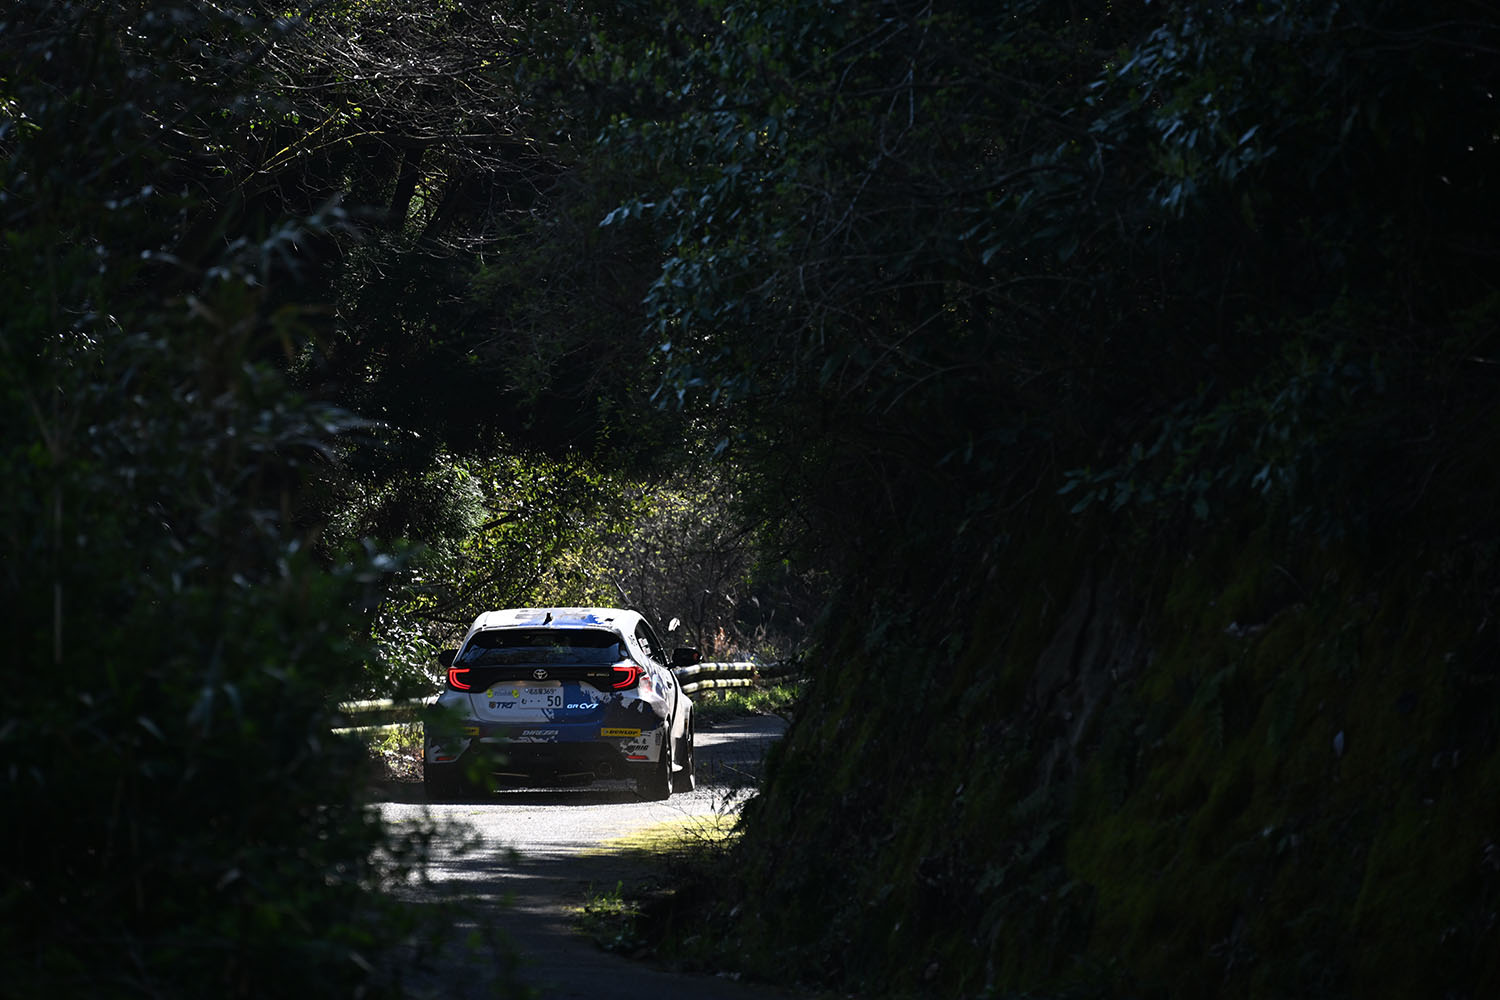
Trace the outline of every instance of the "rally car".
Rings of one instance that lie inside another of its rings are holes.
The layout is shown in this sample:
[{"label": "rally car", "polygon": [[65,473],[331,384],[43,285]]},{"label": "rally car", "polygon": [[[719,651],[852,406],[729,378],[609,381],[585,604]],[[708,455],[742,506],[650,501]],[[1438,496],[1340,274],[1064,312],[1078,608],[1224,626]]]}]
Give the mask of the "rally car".
[{"label": "rally car", "polygon": [[439,653],[447,681],[425,723],[424,781],[430,801],[458,798],[505,780],[547,784],[618,778],[633,779],[642,798],[659,799],[695,788],[693,706],[670,668],[697,663],[697,651],[687,646],[673,650],[669,661],[656,631],[639,612],[610,608],[525,608],[485,612],[474,621],[460,646]]}]

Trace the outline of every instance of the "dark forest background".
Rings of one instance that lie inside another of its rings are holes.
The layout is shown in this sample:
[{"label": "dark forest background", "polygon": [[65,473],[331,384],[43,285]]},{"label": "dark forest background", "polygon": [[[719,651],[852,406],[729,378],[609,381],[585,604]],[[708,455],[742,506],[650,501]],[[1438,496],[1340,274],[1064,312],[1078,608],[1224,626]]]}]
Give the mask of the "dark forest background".
[{"label": "dark forest background", "polygon": [[342,0],[304,5],[12,0],[0,14],[0,598],[8,644],[0,720],[0,980],[18,995],[261,996],[294,977],[323,993],[398,992],[414,919],[381,889],[420,867],[426,832],[384,830],[370,807],[364,751],[328,733],[339,699],[426,693],[431,653],[483,608],[529,603],[627,603],[683,626],[708,653],[802,658],[814,677],[720,883],[685,887],[658,920],[662,946],[686,961],[845,991],[936,996],[1488,996],[1500,982],[1500,241],[1500,20],[1485,2],[1062,3],[751,0],[478,3]]}]

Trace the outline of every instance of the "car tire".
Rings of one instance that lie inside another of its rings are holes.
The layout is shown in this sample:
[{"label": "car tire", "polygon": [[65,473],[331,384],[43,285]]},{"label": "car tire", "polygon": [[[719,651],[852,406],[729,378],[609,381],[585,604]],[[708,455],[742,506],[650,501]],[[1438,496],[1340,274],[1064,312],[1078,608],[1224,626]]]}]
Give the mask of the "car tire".
[{"label": "car tire", "polygon": [[682,765],[680,769],[672,773],[671,780],[673,792],[685,793],[693,791],[696,786],[694,740],[693,724],[690,716],[685,735],[685,751],[682,755]]},{"label": "car tire", "polygon": [[438,764],[424,763],[423,782],[426,801],[433,802],[461,801],[467,798],[471,788],[460,764]]},{"label": "car tire", "polygon": [[637,792],[640,797],[649,801],[661,801],[669,798],[673,789],[672,770],[672,759],[670,729],[663,745],[661,758],[657,765],[637,779]]}]

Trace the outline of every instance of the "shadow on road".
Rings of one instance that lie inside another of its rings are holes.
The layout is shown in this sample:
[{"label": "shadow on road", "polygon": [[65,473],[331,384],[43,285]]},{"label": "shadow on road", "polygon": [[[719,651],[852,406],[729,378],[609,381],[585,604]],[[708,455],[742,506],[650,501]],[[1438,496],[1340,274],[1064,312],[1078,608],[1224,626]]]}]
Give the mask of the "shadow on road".
[{"label": "shadow on road", "polygon": [[777,1000],[799,996],[792,992],[715,975],[665,968],[640,953],[627,956],[606,951],[576,930],[575,919],[584,906],[600,896],[655,883],[670,862],[635,851],[593,851],[582,855],[568,851],[516,853],[501,849],[479,850],[446,859],[435,874],[441,880],[418,904],[447,929],[447,938],[420,955],[405,986],[407,996],[425,998],[531,997],[535,1000],[597,999],[606,995],[614,1000],[659,1000],[663,997],[692,997],[696,1000]]},{"label": "shadow on road", "polygon": [[399,890],[441,927],[440,941],[412,951],[414,974],[401,984],[407,996],[468,998],[530,995],[538,1000],[692,997],[708,1000],[768,1000],[796,995],[715,976],[674,971],[604,951],[572,926],[580,909],[596,897],[624,888],[652,887],[679,858],[617,847],[613,839],[644,827],[688,821],[730,808],[752,787],[767,748],[781,733],[779,721],[760,718],[700,729],[698,747],[699,789],[661,802],[642,801],[629,782],[611,781],[571,788],[509,788],[461,803],[426,805],[421,783],[394,783],[384,801],[388,821],[424,823],[438,816],[464,837],[436,842],[427,880]]}]

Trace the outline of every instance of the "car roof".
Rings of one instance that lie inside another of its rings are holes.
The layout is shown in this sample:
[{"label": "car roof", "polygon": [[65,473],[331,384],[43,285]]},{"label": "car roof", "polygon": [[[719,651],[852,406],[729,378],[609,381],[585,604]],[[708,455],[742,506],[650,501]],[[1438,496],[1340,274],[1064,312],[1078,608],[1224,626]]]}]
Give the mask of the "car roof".
[{"label": "car roof", "polygon": [[643,617],[639,612],[623,609],[596,607],[543,607],[506,609],[482,613],[475,620],[469,631],[505,627],[554,628],[606,627],[630,634]]}]

